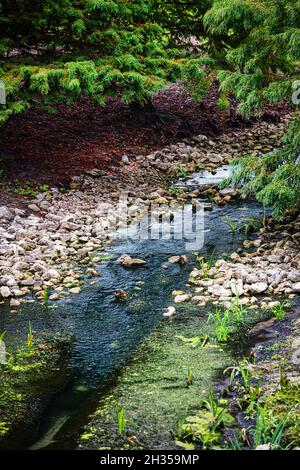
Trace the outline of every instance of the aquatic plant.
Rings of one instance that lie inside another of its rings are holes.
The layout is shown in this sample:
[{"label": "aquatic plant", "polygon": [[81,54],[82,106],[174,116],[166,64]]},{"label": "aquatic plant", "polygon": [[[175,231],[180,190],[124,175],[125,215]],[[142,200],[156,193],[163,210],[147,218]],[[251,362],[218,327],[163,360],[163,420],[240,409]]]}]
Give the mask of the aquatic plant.
[{"label": "aquatic plant", "polygon": [[280,362],[279,367],[279,377],[280,375],[279,384],[281,389],[284,389],[288,384],[288,380],[285,374],[284,373],[284,367],[283,362]]},{"label": "aquatic plant", "polygon": [[261,445],[269,444],[272,450],[276,450],[283,449],[282,445],[282,441],[283,435],[285,429],[289,418],[289,414],[287,414],[283,417],[279,418],[275,417],[272,412],[267,412],[266,408],[258,405],[257,409],[256,422],[255,426],[253,429],[253,440],[255,448]]},{"label": "aquatic plant", "polygon": [[237,399],[237,403],[238,403],[241,410],[244,410],[247,415],[252,415],[255,411],[257,407],[258,400],[261,394],[262,389],[261,388],[261,381],[256,385],[258,386],[253,386],[249,385],[248,389],[242,395],[242,396]]},{"label": "aquatic plant", "polygon": [[239,227],[237,223],[231,218],[229,216],[223,217],[226,224],[230,230],[233,234],[234,235],[239,231]]},{"label": "aquatic plant", "polygon": [[176,166],[175,169],[175,173],[177,177],[180,177],[186,179],[189,175],[189,171],[186,169],[179,166]]},{"label": "aquatic plant", "polygon": [[276,305],[272,307],[269,309],[272,314],[280,321],[282,321],[284,320],[286,315],[286,311],[289,307],[289,303],[288,303],[285,301],[281,301]]},{"label": "aquatic plant", "polygon": [[43,299],[42,304],[46,306],[48,303],[50,295],[50,289],[48,286],[44,291],[43,295]]},{"label": "aquatic plant", "polygon": [[229,438],[229,449],[235,451],[239,451],[243,450],[243,444],[241,441],[240,437],[236,435],[235,434],[233,438]]},{"label": "aquatic plant", "polygon": [[187,338],[181,335],[176,335],[176,338],[180,339],[182,342],[192,347],[193,348],[200,347],[200,349],[202,349],[206,346],[210,339],[208,335],[200,336],[196,336],[191,338]]},{"label": "aquatic plant", "polygon": [[116,413],[118,428],[119,432],[121,436],[124,436],[126,432],[127,420],[125,414],[125,406],[121,406],[121,407],[117,404],[116,403],[115,408]]},{"label": "aquatic plant", "polygon": [[238,377],[238,381],[242,380],[242,386],[243,386],[245,390],[249,390],[249,382],[251,374],[249,367],[249,363],[248,359],[243,359],[237,366],[233,367],[231,372],[230,379],[230,384],[232,385],[235,379]]},{"label": "aquatic plant", "polygon": [[229,309],[227,310],[228,314],[232,314],[234,322],[238,323],[242,323],[244,320],[247,313],[247,310],[240,304],[240,300],[237,288],[236,291],[236,297],[231,302]]},{"label": "aquatic plant", "polygon": [[219,400],[214,397],[213,392],[210,388],[208,395],[208,399],[203,400],[203,404],[207,410],[211,413],[212,419],[213,428],[215,429],[218,428],[223,421],[222,417],[225,411],[225,408],[219,406]]},{"label": "aquatic plant", "polygon": [[27,339],[27,345],[30,352],[32,351],[33,345],[33,333],[31,323],[29,322],[28,332]]},{"label": "aquatic plant", "polygon": [[193,380],[194,378],[192,374],[191,368],[189,366],[187,373],[187,387],[189,387],[193,385]]},{"label": "aquatic plant", "polygon": [[263,225],[263,221],[259,218],[244,218],[243,221],[243,230],[246,237],[248,237],[249,233],[258,231]]},{"label": "aquatic plant", "polygon": [[225,400],[220,400],[214,397],[212,389],[209,389],[208,398],[203,400],[201,409],[198,414],[186,417],[186,423],[181,423],[177,433],[178,441],[175,442],[182,447],[188,449],[191,443],[199,444],[204,449],[214,449],[222,447],[222,434],[218,431],[226,424],[230,424],[235,420],[228,411],[228,402]]},{"label": "aquatic plant", "polygon": [[217,308],[214,313],[209,315],[209,321],[214,324],[215,328],[215,333],[216,339],[218,343],[223,343],[228,341],[231,329],[230,328],[230,322],[229,311],[227,310],[223,312],[219,309]]},{"label": "aquatic plant", "polygon": [[6,335],[6,331],[5,331],[1,333],[0,336],[0,342],[3,342]]},{"label": "aquatic plant", "polygon": [[198,257],[198,262],[200,263],[200,267],[202,274],[203,279],[208,279],[209,277],[209,272],[210,268],[203,258],[202,257]]}]

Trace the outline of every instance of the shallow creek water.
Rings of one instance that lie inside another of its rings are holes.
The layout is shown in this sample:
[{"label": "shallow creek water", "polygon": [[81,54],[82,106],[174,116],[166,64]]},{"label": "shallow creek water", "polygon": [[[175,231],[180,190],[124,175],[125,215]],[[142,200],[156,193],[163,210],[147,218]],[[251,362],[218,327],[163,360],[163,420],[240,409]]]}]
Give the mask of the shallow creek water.
[{"label": "shallow creek water", "polygon": [[[148,421],[143,436],[150,448],[157,448],[159,441],[167,448],[171,448],[169,428],[174,426],[179,417],[194,409],[229,358],[226,354],[220,359],[213,350],[199,354],[199,350],[188,348],[177,336],[189,337],[207,332],[207,311],[183,306],[177,307],[178,313],[175,319],[163,319],[164,308],[173,304],[171,293],[175,290],[185,290],[189,274],[197,261],[191,255],[189,265],[183,266],[166,263],[170,256],[185,253],[185,242],[176,240],[126,240],[113,242],[109,252],[112,258],[101,263],[101,274],[94,285],[87,285],[78,296],[72,297],[72,301],[59,302],[56,309],[47,309],[38,303],[25,305],[17,314],[11,315],[7,306],[1,306],[0,331],[7,330],[7,340],[14,341],[26,338],[29,319],[37,335],[65,332],[72,335],[73,340],[68,368],[70,377],[69,385],[65,391],[54,398],[46,412],[34,442],[28,443],[31,449],[75,449],[84,426],[88,424],[90,415],[103,403],[102,412],[114,401],[128,401],[127,408],[132,410],[133,420],[140,425]],[[202,254],[214,251],[215,258],[225,257],[240,246],[242,235],[232,238],[224,218],[228,216],[237,223],[248,217],[258,217],[262,215],[261,207],[254,203],[238,202],[205,214],[205,242]],[[129,271],[114,261],[123,253],[145,259],[147,263],[145,267]],[[103,435],[100,439],[102,446],[107,446],[109,442],[105,436],[110,435],[110,445],[118,436],[113,437],[112,427],[117,425],[106,412]],[[191,395],[183,385],[188,367],[194,370],[196,387]],[[128,302],[117,303],[114,294],[117,289],[123,289],[130,293]],[[162,429],[161,433],[152,431],[156,429]],[[195,368],[202,360],[202,367]]]}]

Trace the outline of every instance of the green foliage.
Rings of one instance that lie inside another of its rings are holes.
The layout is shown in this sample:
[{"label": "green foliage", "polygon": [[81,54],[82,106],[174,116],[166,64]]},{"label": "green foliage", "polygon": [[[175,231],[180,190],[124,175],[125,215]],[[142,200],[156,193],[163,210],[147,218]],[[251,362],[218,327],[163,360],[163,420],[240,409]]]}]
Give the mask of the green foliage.
[{"label": "green foliage", "polygon": [[124,406],[120,407],[117,403],[115,406],[118,429],[121,436],[124,436],[126,432],[127,418],[126,420],[125,412],[125,408]]},{"label": "green foliage", "polygon": [[28,350],[31,352],[33,348],[33,332],[32,327],[30,321],[29,324],[28,331],[27,342]]},{"label": "green foliage", "polygon": [[247,156],[236,159],[232,162],[233,174],[227,184],[235,184],[244,183],[243,192],[248,195],[256,195],[257,199],[266,207],[273,207],[273,214],[275,218],[282,219],[287,209],[294,211],[299,210],[300,178],[300,165],[297,159],[300,151],[300,120],[295,120],[291,125],[285,139],[285,146],[260,158],[255,158],[251,156]]},{"label": "green foliage", "polygon": [[224,311],[224,312],[219,309],[216,309],[214,313],[209,316],[209,321],[214,324],[215,330],[216,339],[218,343],[224,343],[228,341],[230,336],[231,330],[230,326],[231,322],[228,310]]},{"label": "green foliage", "polygon": [[253,434],[254,446],[257,447],[261,445],[267,445],[269,444],[272,450],[278,450],[283,448],[282,445],[283,435],[286,427],[289,420],[289,414],[287,414],[281,418],[274,416],[272,412],[267,412],[266,407],[258,406],[257,414],[256,419],[256,424],[253,430]]},{"label": "green foliage", "polygon": [[[300,78],[300,4],[298,0],[216,0],[204,18],[204,23],[211,34],[226,34],[230,40],[224,48],[226,60],[226,67],[218,73],[222,93],[234,93],[240,102],[240,111],[248,117],[253,113],[260,115],[263,111],[266,102],[279,103],[286,99],[290,102],[294,92],[296,80]],[[297,117],[291,125],[289,131],[284,140],[284,147],[260,158],[249,156],[236,159],[233,163],[233,175],[231,182],[237,184],[242,183],[246,194],[254,194],[263,205],[273,207],[275,218],[282,219],[287,209],[299,211],[300,191],[300,166],[298,158],[300,151],[300,122]]]},{"label": "green foliage", "polygon": [[280,321],[283,321],[285,318],[287,309],[291,306],[285,301],[280,301],[282,302],[278,302],[278,304],[271,308],[270,309],[271,313]]},{"label": "green foliage", "polygon": [[189,387],[193,385],[193,380],[194,378],[190,367],[189,366],[187,373],[187,387]]},{"label": "green foliage", "polygon": [[199,96],[206,91],[210,82],[202,62],[197,58],[188,57],[186,51],[174,48],[169,34],[158,22],[152,10],[152,0],[136,0],[132,3],[121,0],[60,0],[56,2],[49,0],[41,2],[24,0],[16,3],[0,1],[0,79],[6,84],[7,104],[0,107],[0,124],[14,114],[25,110],[33,103],[54,100],[64,100],[70,104],[83,95],[89,95],[97,104],[103,104],[108,96],[118,96],[126,103],[136,102],[144,105],[157,90],[167,85],[168,81],[175,81],[181,78],[187,83],[194,83]]},{"label": "green foliage", "polygon": [[222,436],[220,430],[226,425],[230,425],[234,422],[234,418],[228,411],[228,402],[225,400],[219,400],[214,397],[212,390],[210,390],[208,394],[208,398],[202,402],[202,408],[197,415],[189,416],[186,419],[186,424],[180,423],[177,436],[178,438],[177,444],[186,449],[190,449],[191,442],[199,445],[204,449],[218,449],[221,445]]}]

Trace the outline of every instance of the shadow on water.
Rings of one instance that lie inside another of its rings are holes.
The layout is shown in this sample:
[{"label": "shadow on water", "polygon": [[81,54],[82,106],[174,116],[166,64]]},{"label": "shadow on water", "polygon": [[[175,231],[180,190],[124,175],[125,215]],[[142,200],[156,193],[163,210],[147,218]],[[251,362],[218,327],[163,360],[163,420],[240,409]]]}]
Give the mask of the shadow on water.
[{"label": "shadow on water", "polygon": [[[170,304],[172,291],[184,289],[193,264],[197,262],[190,256],[190,264],[183,266],[167,263],[168,258],[173,255],[185,253],[185,242],[176,240],[126,240],[113,243],[109,252],[114,258],[101,262],[101,276],[94,285],[86,286],[79,295],[70,302],[59,302],[57,309],[49,310],[37,303],[24,305],[20,313],[11,316],[7,307],[1,308],[0,330],[7,330],[7,338],[14,342],[26,337],[29,319],[37,335],[54,333],[60,330],[72,335],[73,340],[70,361],[68,366],[71,378],[68,388],[61,394],[54,398],[43,419],[37,441],[32,444],[32,449],[68,449],[76,447],[76,441],[82,427],[87,421],[99,398],[112,388],[121,369],[127,363],[141,341],[152,331],[162,318],[163,308]],[[202,254],[213,251],[216,258],[225,256],[235,250],[241,241],[241,234],[234,238],[230,235],[224,217],[229,216],[236,223],[247,217],[262,217],[261,207],[254,203],[234,203],[223,208],[216,208],[205,216],[205,243]],[[117,264],[114,260],[124,253],[145,259],[147,263],[145,267],[134,270],[129,270]],[[129,300],[124,303],[116,302],[114,294],[117,289],[123,289],[129,292]],[[166,263],[169,269],[163,267]]]}]

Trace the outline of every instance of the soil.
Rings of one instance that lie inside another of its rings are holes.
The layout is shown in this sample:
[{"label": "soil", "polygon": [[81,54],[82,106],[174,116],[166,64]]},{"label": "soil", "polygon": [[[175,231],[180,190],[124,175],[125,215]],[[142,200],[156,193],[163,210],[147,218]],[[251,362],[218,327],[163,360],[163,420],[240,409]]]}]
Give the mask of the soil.
[{"label": "soil", "polygon": [[[32,108],[26,113],[15,116],[1,127],[0,142],[0,169],[4,174],[0,180],[0,204],[18,204],[25,199],[11,190],[17,187],[27,185],[33,188],[46,184],[50,186],[60,185],[67,187],[71,178],[87,170],[96,168],[104,170],[111,175],[121,173],[120,163],[123,155],[146,155],[191,135],[203,134],[210,135],[226,132],[228,128],[250,126],[255,119],[246,122],[236,111],[237,103],[232,99],[231,110],[220,110],[217,105],[218,95],[218,86],[215,82],[205,100],[200,103],[195,102],[190,95],[186,93],[180,85],[171,85],[166,89],[159,92],[153,97],[154,112],[137,111],[115,99],[110,99],[104,108],[100,108],[85,99],[70,107],[60,104],[44,109]],[[281,113],[287,113],[288,105],[278,107],[268,107],[262,119],[273,121],[279,121]]]}]

